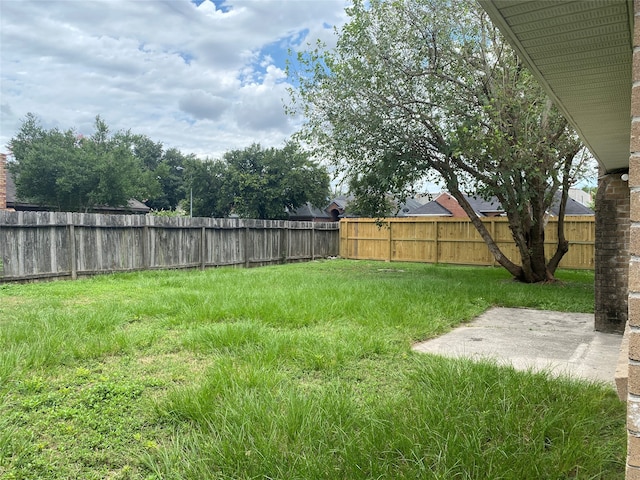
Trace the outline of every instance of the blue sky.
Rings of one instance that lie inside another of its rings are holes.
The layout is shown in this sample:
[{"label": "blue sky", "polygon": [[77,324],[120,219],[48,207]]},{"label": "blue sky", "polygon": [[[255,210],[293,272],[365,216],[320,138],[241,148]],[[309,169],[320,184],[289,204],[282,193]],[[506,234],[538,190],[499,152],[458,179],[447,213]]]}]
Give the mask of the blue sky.
[{"label": "blue sky", "polygon": [[187,153],[216,158],[228,150],[245,147],[255,142],[268,146],[280,146],[296,130],[299,120],[284,115],[283,103],[288,99],[286,78],[284,71],[288,49],[296,50],[319,38],[331,45],[335,40],[334,29],[345,22],[345,0],[168,0],[162,1],[98,0],[85,1],[53,0],[47,2],[22,0],[0,0],[0,152],[7,152],[6,146],[28,112],[37,114],[45,128],[74,128],[80,133],[91,134],[95,116],[100,115],[114,131],[129,129]]}]

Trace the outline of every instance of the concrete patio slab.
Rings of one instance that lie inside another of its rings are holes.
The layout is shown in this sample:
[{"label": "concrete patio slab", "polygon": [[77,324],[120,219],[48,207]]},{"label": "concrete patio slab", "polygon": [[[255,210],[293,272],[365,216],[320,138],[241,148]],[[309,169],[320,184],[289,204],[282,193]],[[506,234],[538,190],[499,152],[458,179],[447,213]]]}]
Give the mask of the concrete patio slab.
[{"label": "concrete patio slab", "polygon": [[492,308],[472,321],[462,325],[442,336],[417,344],[412,348],[416,351],[451,357],[464,357],[476,360],[483,359],[493,359],[502,364],[509,364],[519,370],[546,370],[555,375],[562,375],[604,382],[614,387],[614,377],[623,335],[594,332],[594,314],[571,313],[511,308]]}]

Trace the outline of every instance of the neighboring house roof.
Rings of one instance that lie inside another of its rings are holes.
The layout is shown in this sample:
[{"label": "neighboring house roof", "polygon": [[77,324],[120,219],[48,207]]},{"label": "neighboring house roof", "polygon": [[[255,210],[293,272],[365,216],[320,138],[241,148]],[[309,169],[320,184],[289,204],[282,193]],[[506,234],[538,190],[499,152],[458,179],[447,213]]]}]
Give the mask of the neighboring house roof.
[{"label": "neighboring house roof", "polygon": [[485,199],[481,197],[477,196],[465,196],[465,197],[475,212],[479,213],[482,216],[496,216],[504,214],[504,210],[501,205],[498,199],[494,196],[489,199]]},{"label": "neighboring house roof", "polygon": [[338,221],[340,218],[345,216],[345,210],[349,202],[353,201],[354,197],[350,195],[340,195],[333,198],[329,204],[324,210],[330,214],[331,221]]},{"label": "neighboring house roof", "polygon": [[[577,201],[570,197],[569,197],[566,204],[565,215],[572,216],[582,216],[595,215],[595,212],[586,206]],[[558,217],[559,211],[559,206],[561,195],[558,193],[556,196],[555,200],[551,207],[551,214]]]},{"label": "neighboring house roof", "polygon": [[342,195],[335,197],[332,199],[330,204],[328,208],[332,206],[333,204],[337,208],[343,211],[347,207],[348,203],[354,200],[354,197],[350,195]]},{"label": "neighboring house roof", "polygon": [[417,200],[413,198],[408,198],[402,203],[400,205],[396,216],[400,217],[407,216],[411,212],[417,209],[422,206],[422,203]]},{"label": "neighboring house roof", "polygon": [[[329,205],[325,208],[325,212],[328,212],[330,217],[333,212],[337,212],[336,221],[340,217],[345,217],[349,216],[349,212],[345,212],[350,202],[354,201],[355,197],[351,195],[342,195],[332,199]],[[406,216],[424,204],[415,198],[408,198],[399,205],[397,213],[395,215],[399,217]]]},{"label": "neighboring house roof", "polygon": [[[468,218],[468,216],[454,197],[444,191],[434,200],[411,211],[408,216],[448,216],[458,218]],[[479,197],[465,196],[476,213],[480,216],[495,216],[505,213],[496,197],[486,200]]]},{"label": "neighboring house roof", "polygon": [[[496,214],[503,214],[504,210],[496,197],[487,200],[477,197],[472,197],[466,196],[467,199],[475,211],[484,216],[492,216]],[[567,200],[565,211],[565,215],[571,216],[575,215],[579,216],[584,215],[595,215],[594,211],[569,197]],[[554,201],[550,208],[551,215],[558,216],[561,197],[561,192],[556,193]]]},{"label": "neighboring house roof", "polygon": [[[398,217],[427,216],[445,216],[457,218],[468,218],[467,214],[454,197],[446,192],[442,192],[433,200],[424,204],[415,198],[408,199],[402,204],[397,214]],[[487,199],[477,196],[464,196],[478,216],[484,217],[503,216],[505,212],[496,196]],[[565,215],[594,215],[594,211],[570,197],[567,201]],[[325,210],[330,218],[332,211],[338,210],[340,218],[345,216],[344,208],[353,197],[342,196],[333,199]],[[557,216],[559,212],[560,193],[556,193],[556,200],[549,209],[552,215]]]},{"label": "neighboring house roof", "polygon": [[411,211],[407,216],[446,216],[451,217],[453,214],[439,203],[433,200]]},{"label": "neighboring house roof", "polygon": [[459,204],[457,200],[452,196],[448,193],[444,192],[438,195],[434,201],[442,206],[451,213],[451,216],[458,218],[468,218],[466,213]]},{"label": "neighboring house roof", "polygon": [[331,215],[325,211],[314,206],[307,202],[305,205],[298,208],[289,213],[289,220],[306,221],[331,221]]},{"label": "neighboring house roof", "polygon": [[[7,171],[6,180],[6,201],[7,207],[19,211],[29,211],[48,210],[50,207],[22,200],[17,197],[15,182],[12,174]],[[135,199],[129,199],[126,206],[117,207],[105,206],[97,206],[91,209],[92,212],[109,214],[110,213],[120,214],[129,213],[146,214],[151,210],[147,205]]]},{"label": "neighboring house roof", "polygon": [[128,200],[126,209],[131,210],[140,211],[142,212],[147,213],[152,209],[146,205],[146,204],[133,198]]},{"label": "neighboring house roof", "polygon": [[[443,193],[433,201],[413,210],[406,215],[409,216],[428,216],[443,215],[452,216],[456,218],[468,218],[467,214],[458,203],[456,199],[447,193]],[[465,197],[475,212],[480,216],[488,217],[502,215],[505,213],[499,201],[495,196],[487,200],[477,196],[465,196]],[[565,215],[571,216],[575,215],[578,216],[595,215],[594,211],[571,198],[568,198],[565,211]],[[558,192],[555,200],[550,209],[551,215],[558,216],[561,194]]]}]

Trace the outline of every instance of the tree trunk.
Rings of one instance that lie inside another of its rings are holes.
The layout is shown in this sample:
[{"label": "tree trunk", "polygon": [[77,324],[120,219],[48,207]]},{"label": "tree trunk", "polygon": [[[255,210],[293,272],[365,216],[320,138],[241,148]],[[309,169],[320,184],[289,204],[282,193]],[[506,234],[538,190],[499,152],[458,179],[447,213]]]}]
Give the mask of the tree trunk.
[{"label": "tree trunk", "polygon": [[531,268],[530,278],[525,280],[529,283],[534,283],[548,280],[548,276],[544,246],[544,225],[539,222],[539,219],[536,219],[531,227],[529,231],[529,260]]},{"label": "tree trunk", "polygon": [[[518,247],[521,258],[521,265],[515,264],[505,256],[497,245],[486,227],[469,204],[464,196],[458,189],[450,188],[451,193],[468,215],[472,223],[487,245],[489,250],[499,264],[512,274],[516,280],[525,283],[533,283],[553,281],[555,269],[550,270],[547,265],[545,250],[544,218],[534,218],[542,217],[544,212],[540,209],[535,209],[532,221],[528,222],[524,231],[521,226],[513,225],[511,221],[509,226]],[[559,255],[557,251],[554,259]],[[564,234],[561,238],[564,242]]]},{"label": "tree trunk", "polygon": [[[569,251],[569,243],[566,239],[564,232],[564,222],[570,186],[570,171],[572,162],[565,160],[563,175],[561,198],[558,215],[557,234],[558,240],[556,252],[549,262],[547,268],[551,275],[553,276],[562,258]],[[576,152],[570,157],[572,158],[578,153]]]},{"label": "tree trunk", "polygon": [[[568,250],[568,244],[564,235],[564,216],[568,192],[568,184],[563,186],[558,225],[558,242],[556,251],[548,264],[545,252],[545,219],[546,211],[544,198],[533,198],[531,202],[531,210],[522,214],[518,212],[508,212],[509,227],[521,257],[521,265],[517,265],[507,258],[497,245],[489,232],[458,187],[453,174],[448,179],[447,186],[451,194],[459,203],[486,244],[490,252],[498,263],[513,275],[516,280],[525,283],[554,282],[554,274],[560,260]],[[544,196],[544,189],[542,185],[539,190]],[[565,177],[569,178],[566,172]]]},{"label": "tree trunk", "polygon": [[514,277],[519,279],[522,275],[522,268],[514,263],[505,256],[497,245],[484,224],[479,218],[462,193],[456,188],[450,188],[451,195],[456,199],[470,219],[471,222],[483,239],[487,246],[490,252],[498,263],[513,275]]}]

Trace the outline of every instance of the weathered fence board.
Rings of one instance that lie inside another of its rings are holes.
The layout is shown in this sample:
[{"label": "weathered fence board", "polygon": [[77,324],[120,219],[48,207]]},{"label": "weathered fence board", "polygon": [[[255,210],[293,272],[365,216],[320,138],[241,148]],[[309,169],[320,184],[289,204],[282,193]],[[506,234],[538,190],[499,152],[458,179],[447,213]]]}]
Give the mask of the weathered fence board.
[{"label": "weathered fence board", "polygon": [[[496,265],[495,261],[481,237],[468,219],[437,217],[411,217],[403,218],[383,219],[381,226],[375,219],[357,218],[340,220],[340,256],[344,258],[395,261],[405,261],[475,265]],[[563,258],[560,267],[575,269],[594,269],[595,221],[593,217],[572,216],[565,218],[565,236],[570,244],[569,252]],[[507,219],[502,216],[482,219],[503,253],[514,262],[519,263],[519,254],[509,229]],[[551,218],[546,230],[545,247],[549,258],[553,253],[557,242],[557,219]]]},{"label": "weathered fence board", "polygon": [[175,218],[47,212],[0,212],[0,281],[24,280],[53,277],[75,277],[100,273],[154,269],[179,268],[203,268],[215,266],[255,266],[304,260],[339,255],[339,226],[335,223],[324,223],[202,218]]}]

